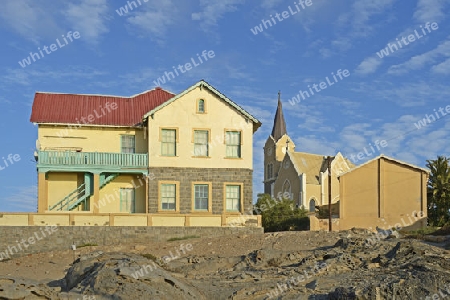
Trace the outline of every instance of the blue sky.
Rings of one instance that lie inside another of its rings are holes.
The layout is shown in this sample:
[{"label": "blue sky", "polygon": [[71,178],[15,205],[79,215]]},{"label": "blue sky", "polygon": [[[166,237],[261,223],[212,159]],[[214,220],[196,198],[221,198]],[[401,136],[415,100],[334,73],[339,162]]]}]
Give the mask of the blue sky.
[{"label": "blue sky", "polygon": [[[204,50],[214,51],[215,57],[165,83],[162,87],[177,94],[203,78],[258,118],[263,124],[254,137],[254,194],[263,192],[263,145],[270,133],[277,102],[277,92],[281,90],[288,133],[295,142],[297,151],[331,155],[339,151],[346,157],[369,149],[378,140],[386,140],[387,146],[358,160],[358,165],[382,153],[423,167],[428,159],[434,159],[438,155],[449,155],[450,145],[448,138],[450,120],[444,108],[450,104],[450,23],[448,18],[450,6],[449,0],[332,0],[313,0],[302,8],[298,1],[270,0],[255,1],[235,0],[208,1],[204,0],[143,0],[121,17],[116,11],[127,5],[127,1],[85,0],[56,1],[50,0],[5,0],[0,11],[0,33],[2,37],[2,49],[0,59],[0,128],[3,138],[0,144],[0,157],[19,154],[21,159],[8,167],[0,160],[0,211],[34,211],[36,207],[36,171],[33,153],[38,130],[29,120],[34,93],[38,91],[119,95],[129,96],[155,87],[154,81],[175,65],[187,63]],[[18,63],[40,48],[56,43],[57,38],[63,46],[24,67]],[[292,106],[288,101],[311,86],[324,82],[323,88]],[[79,31],[80,37],[65,44],[62,39],[70,32]],[[332,73],[336,75],[339,69],[348,71],[350,75],[333,82]],[[391,42],[390,54],[382,58],[377,54]],[[263,19],[267,27],[257,34],[252,33]],[[430,116],[418,129],[417,122],[427,115],[435,114],[435,122]],[[427,23],[439,26],[424,32]],[[410,34],[415,35],[414,41],[407,42]],[[271,14],[276,22],[268,25]],[[333,85],[325,83],[327,75]]]}]

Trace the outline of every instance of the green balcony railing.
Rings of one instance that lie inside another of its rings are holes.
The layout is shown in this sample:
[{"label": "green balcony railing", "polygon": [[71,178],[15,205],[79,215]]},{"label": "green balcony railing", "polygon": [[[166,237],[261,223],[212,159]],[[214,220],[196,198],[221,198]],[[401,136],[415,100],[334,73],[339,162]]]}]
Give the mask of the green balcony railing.
[{"label": "green balcony railing", "polygon": [[87,152],[54,151],[38,151],[38,164],[41,166],[83,166],[110,167],[133,168],[144,168],[148,167],[148,154],[120,153]]}]

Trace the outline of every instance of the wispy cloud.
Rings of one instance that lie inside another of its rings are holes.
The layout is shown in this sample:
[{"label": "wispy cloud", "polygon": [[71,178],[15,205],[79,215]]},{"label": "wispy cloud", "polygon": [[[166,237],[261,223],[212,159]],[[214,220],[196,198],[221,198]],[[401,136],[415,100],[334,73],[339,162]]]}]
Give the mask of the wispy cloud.
[{"label": "wispy cloud", "polygon": [[11,196],[5,198],[4,203],[9,203],[9,211],[16,212],[36,212],[37,208],[37,188],[36,184],[31,186],[21,187],[7,187],[11,190]]},{"label": "wispy cloud", "polygon": [[444,74],[449,75],[450,73],[450,58],[441,63],[436,65],[431,68],[431,71],[438,74]]},{"label": "wispy cloud", "polygon": [[90,43],[94,44],[98,44],[101,36],[109,31],[107,25],[109,9],[106,0],[82,0],[77,4],[69,3],[64,13],[67,19],[74,28],[72,29],[80,32],[81,37]]},{"label": "wispy cloud", "polygon": [[200,22],[200,26],[203,31],[208,32],[212,32],[217,26],[220,19],[227,13],[236,11],[238,9],[237,6],[244,3],[244,0],[226,0],[216,1],[200,0],[200,6],[204,9],[201,11],[192,13],[192,20]]},{"label": "wispy cloud", "polygon": [[371,23],[373,16],[384,13],[388,9],[392,7],[396,0],[380,0],[376,1],[368,0],[356,0],[352,7],[352,23],[353,31],[350,33],[354,36],[366,36],[370,34],[375,29],[372,23]]},{"label": "wispy cloud", "polygon": [[414,17],[417,21],[425,23],[426,22],[439,22],[445,18],[445,7],[449,2],[446,0],[432,0],[434,1],[426,0],[418,0],[417,7],[415,12]]},{"label": "wispy cloud", "polygon": [[2,8],[0,11],[0,18],[6,25],[26,39],[30,40],[36,44],[38,44],[43,38],[54,38],[59,35],[60,32],[52,14],[54,11],[52,10],[54,6],[53,2],[36,0],[38,1],[26,0],[15,0],[13,1],[6,1],[2,3]]},{"label": "wispy cloud", "polygon": [[388,71],[389,74],[395,74],[395,75],[408,73],[409,71],[418,70],[423,68],[428,65],[435,63],[439,59],[443,57],[450,57],[450,40],[445,40],[447,41],[442,42],[434,49],[419,55],[413,57],[407,61],[401,64],[391,66]]},{"label": "wispy cloud", "polygon": [[30,86],[38,82],[40,83],[57,80],[62,83],[63,79],[73,82],[79,79],[95,78],[99,76],[107,74],[106,72],[96,70],[87,66],[67,66],[64,70],[52,69],[47,67],[39,69],[21,69],[17,68],[13,69],[9,68],[3,70],[2,75],[0,75],[1,81],[5,84],[16,84],[24,86]]},{"label": "wispy cloud", "polygon": [[358,74],[365,75],[370,74],[375,72],[382,63],[381,59],[380,59],[376,57],[369,57],[365,59],[364,59],[356,69],[356,73]]},{"label": "wispy cloud", "polygon": [[146,34],[146,36],[150,35],[150,38],[162,44],[166,39],[166,34],[169,28],[174,25],[179,17],[178,5],[171,0],[151,0],[134,11],[133,11],[127,19],[128,24],[134,28],[138,28]]},{"label": "wispy cloud", "polygon": [[361,93],[361,95],[367,95],[369,94],[379,101],[387,101],[392,102],[401,107],[425,106],[430,99],[434,101],[447,101],[448,97],[450,97],[450,86],[436,82],[432,83],[423,80],[415,81],[406,81],[400,84],[395,82],[379,80],[373,80],[369,82],[360,83],[359,86],[352,88],[353,91]]}]

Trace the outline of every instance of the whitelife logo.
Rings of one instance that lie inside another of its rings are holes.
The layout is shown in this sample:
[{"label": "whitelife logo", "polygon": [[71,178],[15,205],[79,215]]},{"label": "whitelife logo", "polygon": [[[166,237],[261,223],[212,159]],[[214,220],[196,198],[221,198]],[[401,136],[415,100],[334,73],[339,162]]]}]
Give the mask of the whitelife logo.
[{"label": "whitelife logo", "polygon": [[[65,37],[64,33],[62,36],[65,43],[66,44],[62,44],[59,39],[59,38],[56,39],[57,45],[55,44],[51,44],[50,47],[44,46],[42,50],[39,46],[38,48],[38,52],[40,53],[36,53],[30,52],[29,56],[21,61],[18,62],[21,67],[24,68],[32,63],[31,59],[34,62],[44,57],[44,55],[43,50],[44,50],[46,54],[50,54],[63,47],[69,44],[70,43],[66,40],[69,39],[71,43],[75,39],[79,39],[81,34],[77,31],[73,32],[69,31]],[[49,53],[48,49],[52,50]],[[58,44],[59,48],[57,46]]]},{"label": "whitelife logo", "polygon": [[[397,42],[392,44],[388,43],[387,47],[383,49],[376,53],[380,59],[386,56],[387,56],[400,49],[404,46],[406,46],[415,41],[427,35],[427,33],[423,27],[422,28],[422,24],[420,27],[423,34],[424,35],[420,35],[417,30],[414,30],[414,34],[411,34],[407,36],[408,42],[405,37],[403,37],[399,40],[400,39],[396,38]],[[428,33],[431,33],[431,29],[433,30],[437,30],[439,25],[435,22],[432,23],[428,22],[425,25],[426,30],[427,28]]]},{"label": "whitelife logo", "polygon": [[[289,11],[283,11],[281,14],[277,13],[275,15],[276,19],[280,22],[300,12],[313,4],[311,0],[301,0],[299,1],[294,3],[296,10],[292,10],[291,6],[288,6]],[[250,29],[253,34],[256,35],[263,32],[264,30],[277,24],[277,23],[273,15],[270,15],[269,20],[266,20],[262,19],[260,24]]]},{"label": "whitelife logo", "polygon": [[[427,125],[432,123],[441,118],[435,108],[434,111],[435,117],[432,113],[431,115],[426,114],[424,118],[416,123],[414,123],[417,129],[421,129],[423,127],[427,126]],[[441,113],[442,117],[444,117],[448,114],[450,114],[450,105],[445,106],[445,110],[447,113],[444,112],[444,108],[441,107],[437,110]]]},{"label": "whitelife logo", "polygon": [[[61,129],[61,130],[57,132],[57,134],[60,138],[63,137],[67,137],[69,133],[73,131],[73,129],[77,129],[80,128],[84,123],[84,125],[88,125],[92,123],[97,119],[99,119],[103,117],[108,113],[117,109],[118,107],[117,103],[112,103],[106,102],[104,108],[101,104],[99,107],[100,115],[97,111],[97,109],[94,109],[93,113],[88,115],[87,117],[81,117],[80,120],[76,117],[77,125],[68,125],[67,129]],[[81,120],[83,124],[80,123]]]},{"label": "whitelife logo", "polygon": [[[301,101],[300,97],[304,100],[305,100],[311,96],[314,95],[314,91],[318,93],[319,92],[333,85],[341,80],[341,81],[345,78],[350,76],[350,72],[346,69],[342,70],[340,69],[336,71],[336,76],[333,71],[332,73],[331,73],[334,80],[334,82],[330,80],[328,76],[325,78],[327,82],[323,81],[318,84],[313,84],[312,87],[308,85],[309,92],[300,90],[298,94],[291,99],[289,99],[289,102],[292,106]],[[338,79],[337,77],[339,77],[339,81]]]},{"label": "whitelife logo", "polygon": [[[0,171],[1,171],[14,164],[14,162],[19,162],[21,159],[19,154],[14,154],[14,155],[10,153],[6,160],[3,156],[2,158],[3,160],[3,164],[0,162]],[[9,165],[8,163],[9,160]],[[4,166],[3,168],[2,165]]]},{"label": "whitelife logo", "polygon": [[166,71],[163,75],[156,80],[152,82],[157,86],[161,86],[161,85],[166,83],[166,79],[167,77],[167,82],[174,78],[180,76],[178,70],[183,74],[192,69],[192,66],[196,67],[204,63],[202,59],[202,56],[205,61],[208,61],[208,57],[209,58],[211,59],[215,57],[215,54],[213,50],[208,51],[204,50],[201,55],[201,57],[197,52],[198,63],[196,63],[196,61],[192,56],[191,60],[192,64],[188,62],[183,65],[179,64],[177,67],[173,66],[173,69],[176,75],[176,77],[173,72],[169,71],[169,72]]}]

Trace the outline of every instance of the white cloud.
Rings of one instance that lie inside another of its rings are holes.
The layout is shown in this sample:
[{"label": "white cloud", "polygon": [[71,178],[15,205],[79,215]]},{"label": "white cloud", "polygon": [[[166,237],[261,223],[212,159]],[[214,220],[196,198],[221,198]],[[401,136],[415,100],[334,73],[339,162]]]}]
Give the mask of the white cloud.
[{"label": "white cloud", "polygon": [[414,17],[417,21],[425,23],[426,22],[438,22],[445,19],[445,11],[444,13],[445,6],[448,1],[446,0],[418,0],[417,7],[415,12]]},{"label": "white cloud", "polygon": [[382,63],[381,59],[380,59],[376,57],[369,57],[365,59],[364,59],[356,69],[356,73],[359,74],[365,75],[370,74],[376,72],[376,71],[381,64]]},{"label": "white cloud", "polygon": [[353,21],[354,27],[360,28],[362,30],[367,30],[368,24],[373,16],[374,15],[382,13],[388,8],[392,6],[396,0],[380,0],[376,1],[368,0],[356,0],[353,5]]},{"label": "white cloud", "polygon": [[[52,10],[47,7],[54,7],[54,4],[46,1],[16,0],[12,1],[7,1],[2,3],[2,8],[0,11],[0,19],[21,36],[32,41],[37,44],[44,38],[54,38],[59,37],[60,31],[57,26],[52,15]],[[47,8],[44,10],[43,7]]]},{"label": "white cloud", "polygon": [[435,73],[449,75],[450,73],[450,58],[441,63],[436,65],[431,68],[431,71]]},{"label": "white cloud", "polygon": [[261,6],[265,9],[269,10],[277,6],[281,3],[283,3],[283,0],[264,0],[261,2]]},{"label": "white cloud", "polygon": [[37,212],[37,185],[32,186],[24,187],[10,187],[13,191],[12,195],[5,198],[4,203],[9,203],[10,211],[17,212]]},{"label": "white cloud", "polygon": [[24,86],[30,86],[38,82],[40,83],[49,81],[53,82],[56,80],[62,81],[64,78],[73,81],[79,79],[96,78],[99,76],[107,74],[106,72],[96,70],[86,66],[69,66],[62,70],[56,70],[48,68],[35,69],[10,69],[10,68],[3,70],[1,77],[0,75],[1,80],[4,85],[11,84],[11,85],[16,84]]},{"label": "white cloud", "polygon": [[81,38],[93,44],[97,44],[101,36],[109,31],[106,23],[108,19],[107,13],[108,15],[109,9],[106,0],[80,0],[82,1],[78,4],[69,3],[64,13],[70,23],[73,27],[73,31],[79,31]]},{"label": "white cloud", "polygon": [[448,102],[448,97],[450,97],[450,86],[434,82],[424,81],[410,82],[406,81],[400,84],[389,81],[379,81],[373,80],[366,83],[362,83],[356,88],[352,88],[353,91],[359,92],[363,95],[370,95],[379,101],[390,101],[402,107],[424,106],[431,99],[434,101],[443,101]]},{"label": "white cloud", "polygon": [[435,49],[429,51],[419,55],[413,57],[407,61],[401,64],[391,66],[388,71],[389,74],[395,74],[393,75],[403,74],[407,73],[412,70],[419,70],[433,63],[438,59],[442,57],[450,57],[450,40],[446,40],[438,45]]},{"label": "white cloud", "polygon": [[200,0],[200,5],[204,8],[201,12],[192,13],[192,20],[196,21],[200,21],[200,26],[204,32],[210,32],[218,25],[218,21],[227,13],[237,11],[237,5],[243,4],[244,0],[223,0],[216,2],[205,0]]},{"label": "white cloud", "polygon": [[160,43],[164,42],[166,33],[170,26],[175,24],[178,17],[179,17],[177,6],[172,0],[152,0],[142,5],[139,10],[133,11],[127,19],[127,22],[131,25],[145,31],[146,34],[150,34],[150,37]]}]

